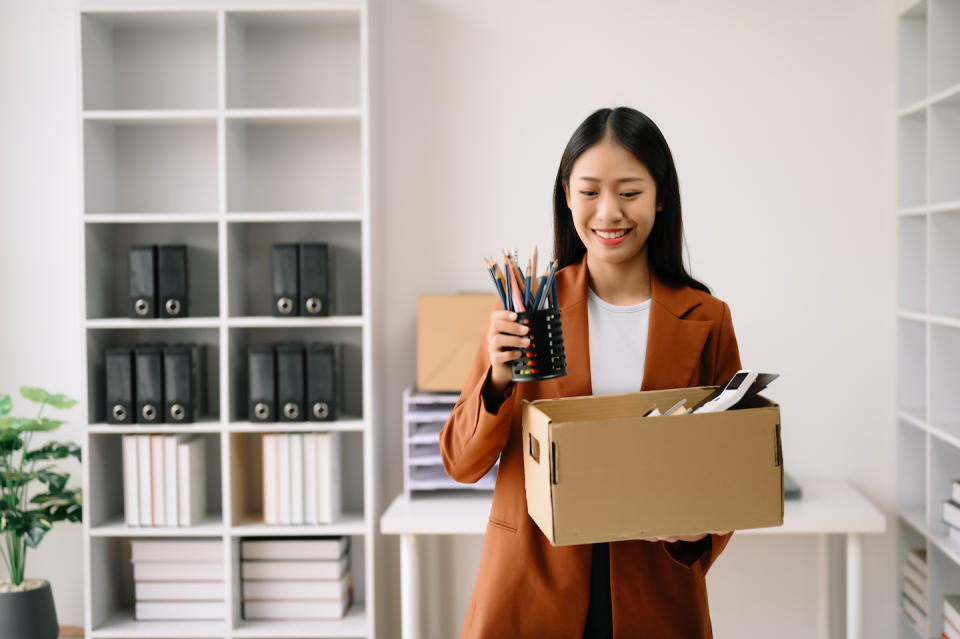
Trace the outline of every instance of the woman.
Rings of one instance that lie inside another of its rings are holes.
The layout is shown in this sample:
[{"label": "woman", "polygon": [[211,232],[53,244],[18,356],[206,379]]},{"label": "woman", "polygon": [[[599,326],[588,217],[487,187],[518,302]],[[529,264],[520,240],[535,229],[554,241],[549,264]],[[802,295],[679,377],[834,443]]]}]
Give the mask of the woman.
[{"label": "woman", "polygon": [[556,278],[567,359],[567,376],[538,382],[512,383],[510,363],[527,343],[526,329],[511,312],[501,309],[492,312],[461,395],[439,438],[446,472],[459,482],[474,483],[501,457],[480,567],[460,639],[712,638],[705,580],[706,573],[733,533],[553,547],[526,512],[522,458],[520,400],[724,384],[741,366],[729,308],[686,272],[682,257],[682,225],[678,181],[670,149],[657,126],[641,112],[624,107],[595,111],[575,131],[562,156],[554,188],[555,257],[560,261]]}]

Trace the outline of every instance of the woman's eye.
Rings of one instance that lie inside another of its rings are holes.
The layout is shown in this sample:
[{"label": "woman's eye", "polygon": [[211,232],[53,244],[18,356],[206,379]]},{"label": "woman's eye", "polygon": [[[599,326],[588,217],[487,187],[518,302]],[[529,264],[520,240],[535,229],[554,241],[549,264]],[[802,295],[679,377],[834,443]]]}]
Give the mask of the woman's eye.
[{"label": "woman's eye", "polygon": [[626,197],[630,197],[635,196],[641,194],[641,192],[630,192],[626,193],[620,194]]},{"label": "woman's eye", "polygon": [[587,191],[581,190],[580,193],[586,196],[591,196],[596,194],[596,192],[591,191]]}]

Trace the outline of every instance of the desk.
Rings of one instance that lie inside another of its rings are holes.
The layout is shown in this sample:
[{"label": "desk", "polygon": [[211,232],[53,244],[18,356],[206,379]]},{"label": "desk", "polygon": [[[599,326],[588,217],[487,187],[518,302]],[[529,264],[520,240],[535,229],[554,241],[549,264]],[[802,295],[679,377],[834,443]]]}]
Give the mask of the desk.
[{"label": "desk", "polygon": [[[820,555],[825,556],[827,535],[837,534],[846,536],[846,639],[862,639],[862,590],[861,585],[862,563],[862,534],[885,532],[887,519],[846,480],[798,478],[803,492],[803,500],[785,502],[783,525],[779,527],[738,530],[735,535],[820,534],[824,541]],[[490,494],[451,497],[440,494],[407,499],[401,495],[394,500],[381,518],[381,533],[400,536],[401,552],[402,639],[419,638],[420,620],[417,535],[485,535],[492,498]],[[821,636],[827,635],[825,615],[821,615]],[[826,592],[824,588],[821,610],[827,610]]]}]

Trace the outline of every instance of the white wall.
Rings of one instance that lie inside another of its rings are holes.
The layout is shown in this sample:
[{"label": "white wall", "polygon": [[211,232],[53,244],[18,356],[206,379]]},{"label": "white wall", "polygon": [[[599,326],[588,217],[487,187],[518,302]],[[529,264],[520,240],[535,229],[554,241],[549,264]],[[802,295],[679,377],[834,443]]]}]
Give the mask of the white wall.
[{"label": "white wall", "polygon": [[[404,267],[386,269],[387,407],[394,407],[385,449],[399,452],[401,391],[414,380],[416,295],[490,286],[480,258],[514,246],[524,255],[552,246],[551,190],[562,150],[578,123],[596,108],[624,104],[646,112],[662,128],[677,161],[693,272],[731,305],[744,364],[781,373],[769,394],[782,403],[784,459],[790,473],[847,477],[889,513],[894,509],[894,148],[895,10],[892,2],[872,0],[744,0],[515,2],[508,0],[391,0],[383,5],[383,212],[387,263]],[[815,637],[819,614],[815,542],[798,538],[753,540],[735,537],[708,577],[717,637]],[[434,565],[455,567],[433,576],[432,593],[456,593],[424,611],[438,637],[457,636],[475,575],[482,539],[436,539]],[[866,637],[892,637],[896,600],[894,538],[891,534],[865,542]],[[387,460],[388,500],[403,488],[399,453]],[[396,570],[394,542],[389,542],[392,568]],[[749,606],[753,595],[765,605]]]},{"label": "white wall", "polygon": [[[383,283],[383,365],[385,502],[401,491],[400,400],[415,371],[416,295],[488,286],[480,259],[505,247],[550,250],[550,189],[562,149],[578,123],[596,107],[626,104],[644,111],[662,127],[678,164],[693,271],[731,305],[744,363],[783,374],[770,394],[782,404],[785,461],[791,473],[849,477],[875,503],[892,513],[895,499],[893,394],[894,364],[894,7],[885,0],[726,1],[514,2],[507,0],[382,0],[379,103],[379,247],[373,267]],[[79,229],[74,2],[0,0],[0,288],[6,301],[0,305],[0,393],[31,383],[78,396],[81,386],[78,274]],[[819,613],[814,542],[799,538],[735,539],[708,578],[717,637],[814,637]],[[429,590],[447,595],[428,610],[434,637],[456,637],[471,588],[482,539],[433,539]],[[62,623],[82,624],[80,527],[60,526],[28,560],[28,573],[51,578]],[[893,533],[865,542],[865,637],[892,637],[896,597]],[[388,538],[381,568],[390,637],[399,636],[396,539]],[[78,410],[57,438],[80,440]]]}]

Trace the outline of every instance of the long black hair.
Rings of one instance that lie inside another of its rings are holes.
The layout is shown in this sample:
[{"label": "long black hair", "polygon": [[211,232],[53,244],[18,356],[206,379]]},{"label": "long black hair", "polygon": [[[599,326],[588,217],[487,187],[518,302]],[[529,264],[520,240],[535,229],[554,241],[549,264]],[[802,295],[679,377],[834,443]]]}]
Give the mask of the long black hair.
[{"label": "long black hair", "polygon": [[655,123],[643,113],[628,107],[599,109],[586,118],[575,131],[564,150],[557,173],[554,190],[554,254],[560,268],[581,261],[587,249],[577,234],[563,188],[564,183],[568,188],[573,165],[582,153],[602,140],[609,130],[614,141],[632,153],[647,169],[655,180],[658,202],[663,208],[657,212],[647,243],[649,269],[662,281],[672,287],[688,286],[710,293],[709,288],[688,274],[683,259],[683,233],[678,178],[671,152],[662,133]]}]

